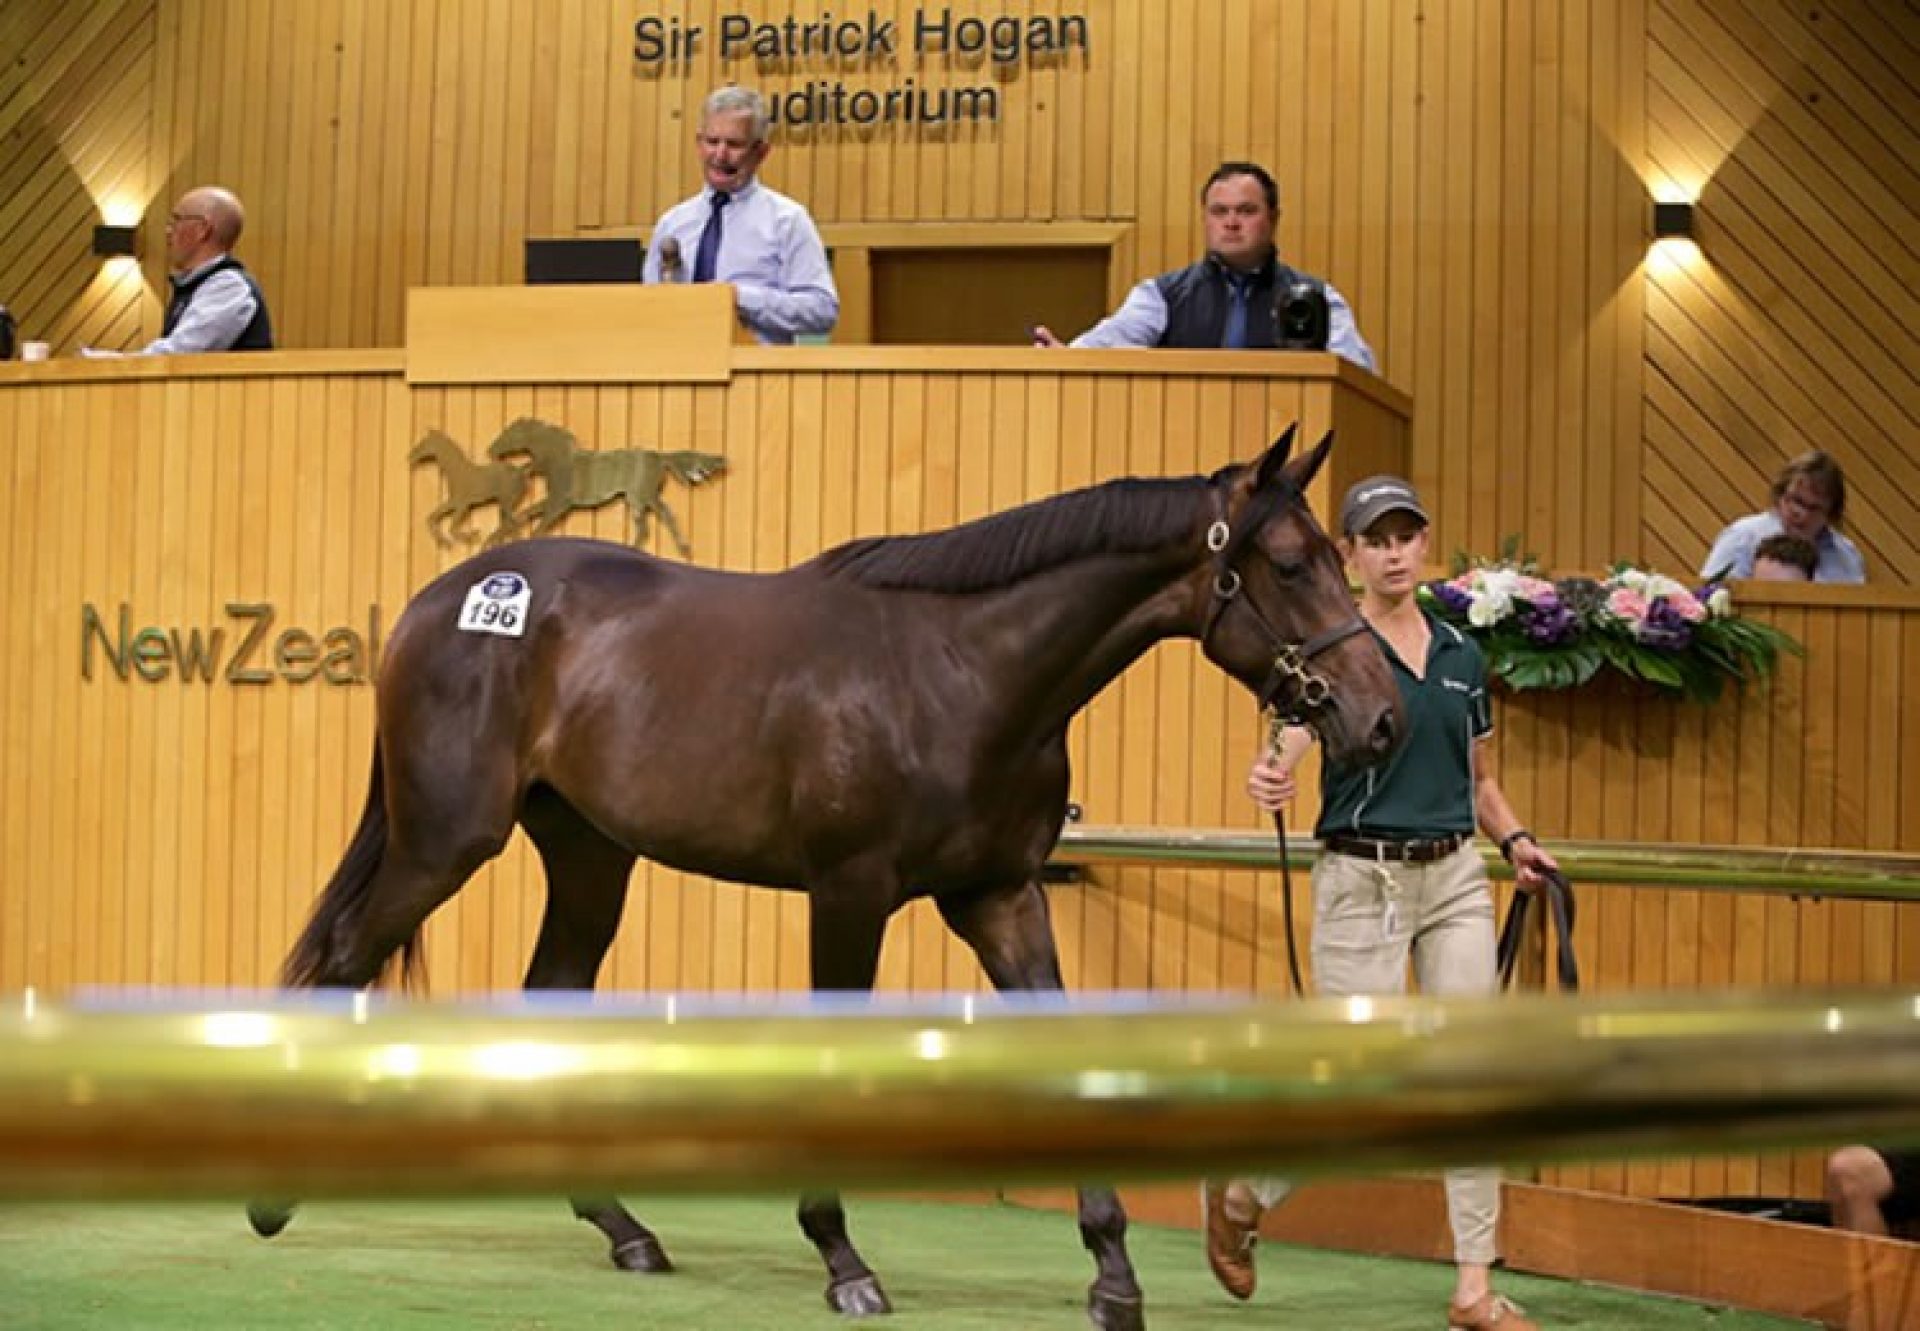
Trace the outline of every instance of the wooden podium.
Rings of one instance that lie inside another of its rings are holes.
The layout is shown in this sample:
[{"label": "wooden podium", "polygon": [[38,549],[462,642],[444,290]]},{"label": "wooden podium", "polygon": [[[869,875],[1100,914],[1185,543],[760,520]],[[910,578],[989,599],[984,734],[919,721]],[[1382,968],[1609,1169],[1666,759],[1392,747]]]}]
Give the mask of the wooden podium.
[{"label": "wooden podium", "polygon": [[408,293],[406,378],[412,384],[723,382],[729,376],[733,344],[755,341],[736,317],[734,292],[730,284],[609,284],[415,288]]}]

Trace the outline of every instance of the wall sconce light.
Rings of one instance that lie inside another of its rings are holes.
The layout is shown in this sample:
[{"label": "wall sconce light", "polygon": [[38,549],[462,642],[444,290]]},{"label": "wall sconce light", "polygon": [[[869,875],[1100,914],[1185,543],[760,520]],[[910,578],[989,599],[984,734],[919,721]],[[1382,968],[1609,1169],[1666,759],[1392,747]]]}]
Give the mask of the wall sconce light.
[{"label": "wall sconce light", "polygon": [[1693,240],[1694,206],[1691,202],[1655,202],[1654,207],[1653,227],[1655,240]]},{"label": "wall sconce light", "polygon": [[138,228],[133,226],[99,225],[94,228],[91,248],[94,255],[101,258],[138,257]]}]

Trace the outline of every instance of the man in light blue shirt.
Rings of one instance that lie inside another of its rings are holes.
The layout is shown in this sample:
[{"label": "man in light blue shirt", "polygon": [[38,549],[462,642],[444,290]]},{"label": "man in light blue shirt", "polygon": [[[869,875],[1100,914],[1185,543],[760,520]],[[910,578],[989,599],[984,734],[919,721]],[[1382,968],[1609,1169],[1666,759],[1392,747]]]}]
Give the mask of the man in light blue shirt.
[{"label": "man in light blue shirt", "polygon": [[[273,350],[275,342],[266,301],[257,281],[231,253],[245,226],[245,211],[237,195],[219,186],[199,186],[182,195],[171,209],[165,229],[171,293],[163,319],[162,336],[141,347],[139,355],[165,355],[233,351]],[[120,352],[82,347],[80,354],[87,358],[116,358]]]},{"label": "man in light blue shirt", "polygon": [[[1372,372],[1377,369],[1373,351],[1359,332],[1348,302],[1330,283],[1281,264],[1272,239],[1280,213],[1277,183],[1263,167],[1251,162],[1222,162],[1201,190],[1207,254],[1196,264],[1145,280],[1133,288],[1119,310],[1070,342],[1074,348],[1147,347],[1257,349],[1280,345],[1275,305],[1294,286],[1307,285],[1324,296],[1328,310],[1327,349]],[[1033,331],[1036,346],[1062,346],[1049,329],[1039,326]]]},{"label": "man in light blue shirt", "polygon": [[839,301],[824,247],[811,217],[802,205],[757,181],[756,172],[770,151],[768,111],[761,95],[751,90],[729,85],[713,92],[705,101],[696,142],[705,184],[702,192],[668,210],[654,226],[643,273],[645,282],[720,281],[734,286],[739,317],[762,343],[791,344],[798,335],[826,335],[837,321]]},{"label": "man in light blue shirt", "polygon": [[1818,554],[1813,580],[1832,583],[1863,583],[1866,579],[1863,556],[1857,546],[1835,528],[1843,520],[1847,493],[1840,465],[1827,453],[1814,449],[1790,461],[1772,483],[1770,509],[1733,522],[1720,533],[1701,568],[1702,576],[1712,579],[1753,577],[1756,548],[1767,538],[1784,534],[1809,542]]}]

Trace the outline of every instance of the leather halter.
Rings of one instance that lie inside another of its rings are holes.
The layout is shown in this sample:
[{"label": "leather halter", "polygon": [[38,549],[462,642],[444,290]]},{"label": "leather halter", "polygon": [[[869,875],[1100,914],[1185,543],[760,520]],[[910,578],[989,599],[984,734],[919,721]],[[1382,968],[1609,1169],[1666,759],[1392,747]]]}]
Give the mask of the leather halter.
[{"label": "leather halter", "polygon": [[[1259,705],[1281,721],[1303,723],[1337,704],[1327,679],[1307,668],[1313,658],[1366,629],[1366,622],[1356,612],[1352,618],[1299,642],[1291,642],[1269,620],[1252,599],[1239,597],[1244,585],[1239,572],[1225,563],[1225,553],[1230,544],[1231,529],[1224,516],[1216,518],[1206,531],[1206,546],[1213,554],[1212,600],[1201,636],[1203,648],[1228,606],[1238,600],[1252,615],[1275,654],[1266,679],[1258,692]],[[1284,706],[1280,700],[1284,690],[1291,690]]]}]

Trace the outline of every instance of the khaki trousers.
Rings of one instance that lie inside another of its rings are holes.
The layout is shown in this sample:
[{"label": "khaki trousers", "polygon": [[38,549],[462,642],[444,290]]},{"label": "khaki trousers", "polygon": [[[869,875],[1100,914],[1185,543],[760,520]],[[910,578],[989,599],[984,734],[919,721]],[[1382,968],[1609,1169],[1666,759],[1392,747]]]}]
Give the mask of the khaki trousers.
[{"label": "khaki trousers", "polygon": [[[1386,995],[1406,992],[1409,959],[1420,991],[1434,996],[1486,995],[1498,988],[1492,889],[1478,851],[1470,843],[1448,857],[1425,865],[1379,862],[1345,854],[1322,853],[1312,874],[1314,917],[1311,952],[1316,993],[1323,996]],[[1490,1265],[1496,1257],[1495,1233],[1500,1201],[1500,1172],[1495,1168],[1447,1170],[1444,1182],[1457,1264]],[[1274,1205],[1291,1189],[1284,1179],[1255,1179],[1251,1184],[1262,1205]]]}]

